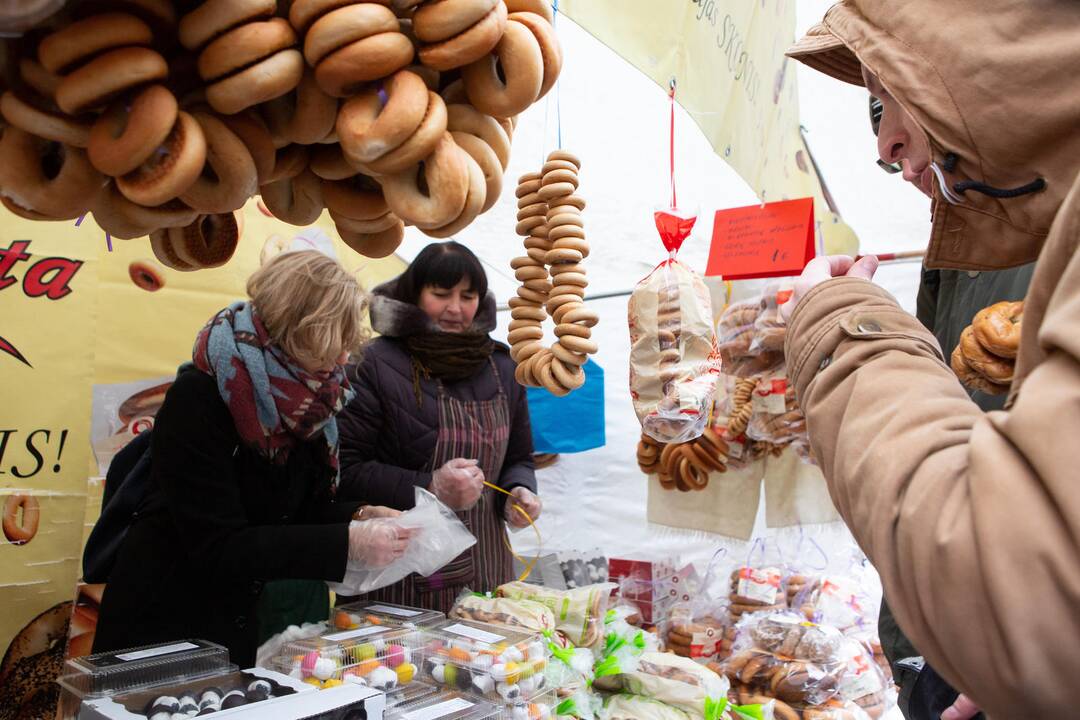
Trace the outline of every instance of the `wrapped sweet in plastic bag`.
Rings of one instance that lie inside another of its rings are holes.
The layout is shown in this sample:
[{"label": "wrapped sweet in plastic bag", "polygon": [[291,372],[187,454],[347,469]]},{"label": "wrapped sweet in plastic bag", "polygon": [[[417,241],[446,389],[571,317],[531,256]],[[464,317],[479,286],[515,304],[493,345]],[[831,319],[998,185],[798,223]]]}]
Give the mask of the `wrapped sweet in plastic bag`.
[{"label": "wrapped sweet in plastic bag", "polygon": [[580,691],[562,700],[556,707],[555,713],[556,717],[577,718],[581,720],[595,720],[602,708],[602,702],[598,695],[584,691]]},{"label": "wrapped sweet in plastic bag", "polygon": [[622,675],[623,689],[634,694],[649,697],[698,715],[707,717],[709,709],[718,707],[721,701],[726,699],[730,686],[729,681],[711,670],[689,659],[668,653],[645,653],[640,658],[636,668]]},{"label": "wrapped sweet in plastic bag", "polygon": [[449,614],[451,618],[480,622],[514,628],[520,631],[539,633],[554,630],[556,625],[555,616],[545,604],[527,599],[513,599],[502,597],[495,597],[466,591],[459,596]]},{"label": "wrapped sweet in plastic bag", "polygon": [[591,687],[594,677],[594,669],[595,657],[592,651],[586,648],[562,647],[557,642],[549,642],[549,648],[551,652],[551,659],[545,671],[548,685],[557,688],[560,696],[565,697],[577,692]]},{"label": "wrapped sweet in plastic bag", "polygon": [[710,294],[702,279],[692,269],[674,259],[679,247],[697,219],[678,216],[677,211],[656,212],[657,227],[671,256],[637,285],[630,299],[628,313],[631,346],[630,357],[630,389],[636,413],[646,434],[663,443],[684,442],[698,437],[705,426],[720,368],[719,356],[716,351]]},{"label": "wrapped sweet in plastic bag", "polygon": [[758,380],[752,396],[751,405],[753,413],[746,432],[751,439],[770,443],[774,445],[786,445],[797,442],[808,443],[806,420],[805,416],[795,397],[794,387],[783,374],[761,376]]},{"label": "wrapped sweet in plastic bag", "polygon": [[370,520],[362,522],[405,527],[415,531],[404,555],[389,565],[372,569],[367,563],[349,560],[343,580],[339,583],[328,582],[329,589],[339,595],[359,595],[394,584],[411,573],[428,577],[476,543],[476,539],[452,510],[425,489],[417,487],[415,491],[415,507],[396,518]]},{"label": "wrapped sweet in plastic bag", "polygon": [[548,607],[555,617],[555,628],[566,636],[575,646],[592,647],[599,644],[604,639],[604,621],[612,591],[618,587],[613,583],[594,584],[568,590],[556,590],[523,582],[511,582],[498,587],[495,594],[500,597],[538,602]]},{"label": "wrapped sweet in plastic bag", "polygon": [[622,694],[609,697],[600,715],[601,720],[691,720],[690,716],[681,710],[672,707],[655,700],[638,696]]}]

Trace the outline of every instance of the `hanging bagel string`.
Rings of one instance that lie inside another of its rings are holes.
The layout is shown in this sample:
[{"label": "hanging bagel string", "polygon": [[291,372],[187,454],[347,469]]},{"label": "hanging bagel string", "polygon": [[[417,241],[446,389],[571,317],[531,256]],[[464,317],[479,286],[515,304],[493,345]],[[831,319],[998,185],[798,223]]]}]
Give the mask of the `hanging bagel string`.
[{"label": "hanging bagel string", "polygon": [[[557,149],[550,154],[540,173],[527,173],[520,178],[517,192],[519,212],[516,233],[525,236],[526,255],[514,258],[511,263],[517,279],[523,283],[510,303],[512,320],[508,337],[512,357],[518,364],[515,376],[520,385],[542,387],[561,398],[585,383],[583,366],[589,355],[598,352],[598,345],[590,338],[599,316],[585,306],[584,297],[588,283],[583,261],[589,254],[582,215],[586,202],[576,194],[580,161],[571,153]],[[549,318],[554,321],[557,340],[550,348],[543,345],[543,322]]]}]

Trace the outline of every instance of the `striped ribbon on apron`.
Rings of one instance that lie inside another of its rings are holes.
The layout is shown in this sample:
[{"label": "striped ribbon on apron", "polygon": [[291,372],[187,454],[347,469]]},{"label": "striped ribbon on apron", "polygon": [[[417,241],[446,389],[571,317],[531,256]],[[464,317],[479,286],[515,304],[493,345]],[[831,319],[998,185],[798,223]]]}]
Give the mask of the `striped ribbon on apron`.
[{"label": "striped ribbon on apron", "polygon": [[[457,513],[467,527],[477,538],[477,544],[427,579],[414,574],[396,584],[370,593],[367,598],[383,602],[391,602],[449,612],[462,590],[486,591],[513,579],[512,557],[508,545],[504,519],[499,511],[495,491],[485,487],[479,501],[469,510]],[[449,395],[441,381],[437,380],[439,425],[435,448],[425,470],[432,472],[454,458],[476,459],[488,482],[497,483],[507,451],[510,431],[509,402],[503,388],[500,374],[494,360],[488,360],[496,381],[497,395],[489,401],[461,401]]]}]

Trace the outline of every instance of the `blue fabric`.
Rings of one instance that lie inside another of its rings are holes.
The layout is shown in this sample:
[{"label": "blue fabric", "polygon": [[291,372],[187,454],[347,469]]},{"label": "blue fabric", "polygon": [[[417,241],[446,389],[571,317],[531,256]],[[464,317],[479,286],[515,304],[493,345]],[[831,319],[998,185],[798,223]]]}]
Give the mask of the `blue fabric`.
[{"label": "blue fabric", "polygon": [[538,453],[574,453],[602,447],[606,444],[604,394],[604,370],[590,358],[584,366],[586,381],[583,386],[563,397],[556,397],[543,388],[527,388],[527,396],[533,436],[534,451]]}]

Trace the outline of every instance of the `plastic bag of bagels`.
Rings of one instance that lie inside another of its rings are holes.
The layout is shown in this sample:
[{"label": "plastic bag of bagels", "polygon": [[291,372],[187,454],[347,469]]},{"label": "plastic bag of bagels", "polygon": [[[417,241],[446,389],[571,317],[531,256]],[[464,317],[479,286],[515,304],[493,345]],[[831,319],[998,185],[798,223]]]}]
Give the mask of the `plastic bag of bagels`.
[{"label": "plastic bag of bagels", "polygon": [[786,324],[780,312],[780,307],[791,299],[793,291],[793,279],[786,279],[779,282],[771,283],[764,289],[758,302],[759,311],[754,321],[752,335],[748,350],[749,354],[754,355],[768,354],[772,357],[778,357],[782,361],[787,330]]},{"label": "plastic bag of bagels", "polygon": [[737,624],[737,635],[732,655],[724,665],[726,674],[731,681],[794,706],[817,706],[839,697],[841,679],[845,671],[845,636],[833,626],[811,623],[794,610],[748,614]]},{"label": "plastic bag of bagels", "polygon": [[751,399],[752,414],[746,430],[747,437],[756,441],[763,441],[776,445],[786,445],[796,442],[808,444],[806,418],[795,397],[793,384],[788,382],[785,369],[781,366],[776,372],[763,375],[758,378]]},{"label": "plastic bag of bagels", "polygon": [[726,699],[730,686],[727,678],[689,659],[669,653],[651,652],[642,655],[636,668],[621,676],[623,689],[634,694],[651,698],[689,712],[696,716],[705,716],[707,708],[716,707],[721,700]]},{"label": "plastic bag of bagels", "polygon": [[[629,300],[628,317],[631,344],[630,357],[630,390],[635,410],[644,432],[662,443],[686,442],[701,436],[707,423],[720,370],[720,359],[716,347],[710,294],[701,277],[690,268],[675,259],[678,244],[672,242],[664,220],[674,216],[657,213],[657,225],[671,256],[638,283]],[[688,235],[694,221],[689,220],[689,227],[680,226]]]},{"label": "plastic bag of bagels", "polygon": [[451,618],[504,626],[532,633],[538,633],[555,630],[555,616],[546,605],[527,599],[513,599],[502,597],[494,597],[465,590],[459,596],[449,614]]}]

